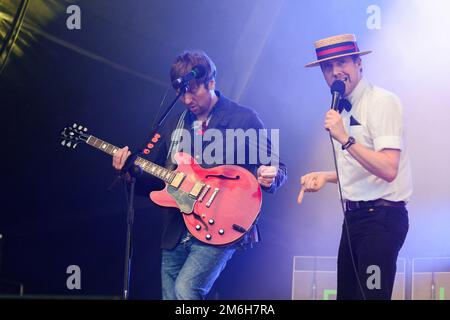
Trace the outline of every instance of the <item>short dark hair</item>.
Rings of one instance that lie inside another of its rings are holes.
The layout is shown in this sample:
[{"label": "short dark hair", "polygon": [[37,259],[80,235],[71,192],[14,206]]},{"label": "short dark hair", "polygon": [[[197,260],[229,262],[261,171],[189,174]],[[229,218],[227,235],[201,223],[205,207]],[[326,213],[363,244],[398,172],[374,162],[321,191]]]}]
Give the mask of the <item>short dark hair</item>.
[{"label": "short dark hair", "polygon": [[216,78],[217,71],[214,63],[204,51],[198,50],[192,50],[190,51],[185,51],[176,57],[171,67],[170,74],[171,80],[172,82],[178,78],[186,74],[191,71],[194,66],[199,65],[205,66],[206,71],[206,75],[196,80],[197,85],[205,84],[205,88],[207,86],[208,82]]},{"label": "short dark hair", "polygon": [[361,57],[360,56],[359,54],[356,54],[351,56],[354,62],[356,62],[357,59]]},{"label": "short dark hair", "polygon": [[[358,54],[353,55],[351,56],[354,63],[356,63],[356,62],[360,57],[360,55]],[[362,66],[360,69],[361,74],[363,71]]]}]

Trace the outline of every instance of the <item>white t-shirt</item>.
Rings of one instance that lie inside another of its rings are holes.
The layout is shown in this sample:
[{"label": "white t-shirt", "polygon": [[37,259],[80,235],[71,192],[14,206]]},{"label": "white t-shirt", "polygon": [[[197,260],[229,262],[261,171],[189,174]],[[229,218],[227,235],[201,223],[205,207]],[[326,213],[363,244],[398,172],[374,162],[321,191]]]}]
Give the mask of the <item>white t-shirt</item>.
[{"label": "white t-shirt", "polygon": [[394,94],[388,91],[372,85],[366,80],[362,78],[351,94],[347,98],[353,106],[349,113],[344,109],[341,114],[346,132],[355,138],[356,142],[374,151],[380,151],[386,148],[401,150],[398,174],[394,181],[388,182],[370,173],[350,155],[348,151],[342,151],[340,143],[335,143],[340,178],[344,200],[359,201],[366,201],[380,199],[395,201],[408,201],[412,193],[412,178],[407,150],[404,140],[404,134],[402,108],[399,98]]}]

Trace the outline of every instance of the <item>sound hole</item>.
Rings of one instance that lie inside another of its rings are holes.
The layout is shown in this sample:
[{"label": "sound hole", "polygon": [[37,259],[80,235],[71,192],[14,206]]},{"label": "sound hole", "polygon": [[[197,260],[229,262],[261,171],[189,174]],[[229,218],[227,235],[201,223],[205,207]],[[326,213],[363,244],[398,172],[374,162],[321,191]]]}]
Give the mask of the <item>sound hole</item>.
[{"label": "sound hole", "polygon": [[204,178],[207,178],[211,177],[227,180],[239,180],[240,178],[240,176],[238,175],[234,177],[231,177],[223,175],[208,175]]}]

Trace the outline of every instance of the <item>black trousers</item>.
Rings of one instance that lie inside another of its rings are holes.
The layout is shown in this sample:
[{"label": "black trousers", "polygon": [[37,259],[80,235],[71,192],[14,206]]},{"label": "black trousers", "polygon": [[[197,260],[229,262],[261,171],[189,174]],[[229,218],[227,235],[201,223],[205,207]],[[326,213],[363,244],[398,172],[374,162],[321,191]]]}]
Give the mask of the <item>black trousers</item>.
[{"label": "black trousers", "polygon": [[[343,223],[341,238],[338,255],[337,278],[337,300],[343,300],[367,299],[386,300],[391,299],[396,270],[396,264],[398,253],[404,242],[409,226],[407,209],[403,207],[389,207],[385,206],[361,209],[349,212],[347,211],[345,215],[347,223]],[[356,278],[351,254],[352,252],[358,278]],[[348,239],[350,237],[351,251]]]}]

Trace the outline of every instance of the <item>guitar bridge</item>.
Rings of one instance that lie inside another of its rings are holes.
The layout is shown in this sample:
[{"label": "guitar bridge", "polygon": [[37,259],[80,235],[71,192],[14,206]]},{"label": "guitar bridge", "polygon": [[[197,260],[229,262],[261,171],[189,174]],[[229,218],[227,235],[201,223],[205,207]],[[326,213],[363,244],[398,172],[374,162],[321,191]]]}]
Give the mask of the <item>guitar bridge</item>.
[{"label": "guitar bridge", "polygon": [[201,202],[203,201],[203,199],[208,192],[211,188],[210,184],[209,186],[208,184],[203,190],[203,192],[201,193],[199,198],[198,201]]},{"label": "guitar bridge", "polygon": [[199,181],[195,183],[189,194],[189,196],[195,199],[197,199],[201,193],[203,189],[205,186],[205,184]]}]

